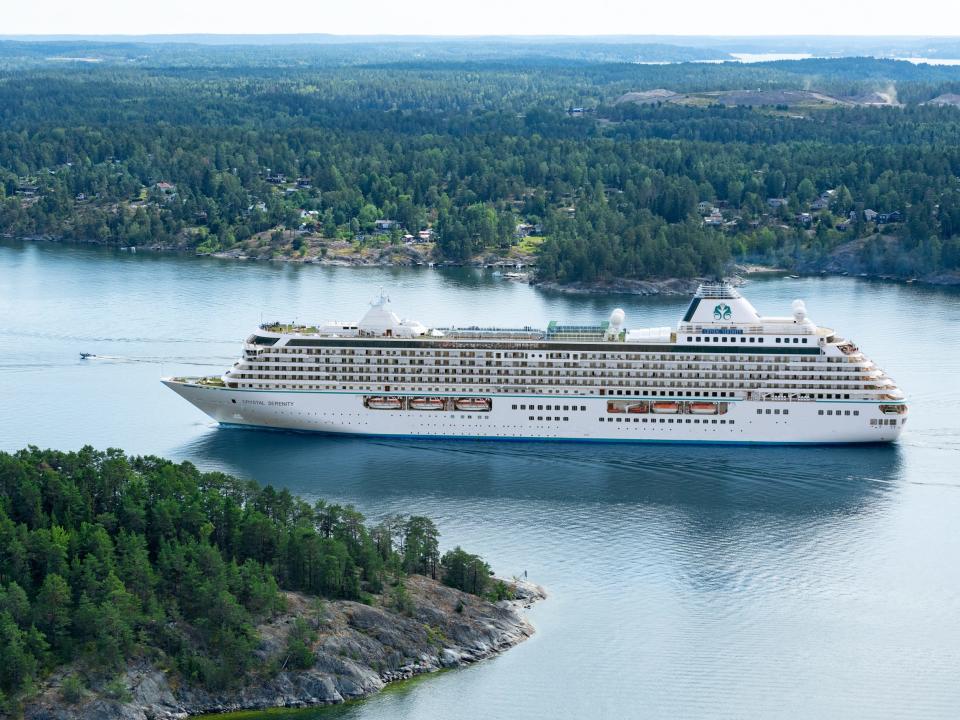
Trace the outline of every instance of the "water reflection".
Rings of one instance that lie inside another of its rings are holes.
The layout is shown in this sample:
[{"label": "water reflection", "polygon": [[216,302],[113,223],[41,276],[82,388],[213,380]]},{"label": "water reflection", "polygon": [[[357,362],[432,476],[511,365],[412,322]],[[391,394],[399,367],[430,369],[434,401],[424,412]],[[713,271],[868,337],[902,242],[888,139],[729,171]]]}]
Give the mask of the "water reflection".
[{"label": "water reflection", "polygon": [[669,506],[695,512],[704,508],[723,517],[731,510],[754,510],[783,516],[856,512],[862,504],[881,497],[896,487],[902,472],[902,450],[896,445],[806,448],[729,446],[617,445],[573,443],[370,439],[236,429],[216,428],[174,451],[177,456],[190,459],[202,467],[218,469],[284,487],[307,497],[347,498],[374,508],[392,499],[426,497],[436,500],[510,500],[607,505]]}]

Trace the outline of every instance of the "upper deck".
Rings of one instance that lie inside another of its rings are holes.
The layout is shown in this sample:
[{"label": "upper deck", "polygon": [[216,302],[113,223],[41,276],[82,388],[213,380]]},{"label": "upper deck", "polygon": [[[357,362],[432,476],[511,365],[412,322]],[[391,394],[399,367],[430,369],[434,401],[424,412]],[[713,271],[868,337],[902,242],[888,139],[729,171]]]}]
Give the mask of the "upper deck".
[{"label": "upper deck", "polygon": [[651,346],[686,345],[698,346],[738,343],[749,345],[787,344],[821,346],[838,342],[832,329],[816,326],[807,316],[804,301],[794,300],[791,316],[763,317],[735,288],[727,284],[701,284],[682,320],[674,327],[655,327],[632,330],[625,328],[625,311],[615,309],[608,320],[595,324],[567,324],[552,320],[544,329],[529,326],[517,327],[477,326],[428,328],[416,321],[401,319],[390,309],[388,298],[381,294],[360,321],[333,321],[316,325],[274,322],[262,324],[259,332],[247,341],[252,345],[275,345],[283,339],[292,346],[326,345],[330,341],[362,340],[366,343],[405,340],[419,341],[434,345],[494,343],[515,345],[534,344],[538,346],[609,343]]}]

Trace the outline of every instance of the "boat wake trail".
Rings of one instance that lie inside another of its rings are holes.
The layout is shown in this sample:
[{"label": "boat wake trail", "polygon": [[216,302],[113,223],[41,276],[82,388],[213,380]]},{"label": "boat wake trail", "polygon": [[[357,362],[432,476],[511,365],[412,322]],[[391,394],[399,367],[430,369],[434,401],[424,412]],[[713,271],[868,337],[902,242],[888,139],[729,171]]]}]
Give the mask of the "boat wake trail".
[{"label": "boat wake trail", "polygon": [[135,363],[185,365],[205,367],[222,367],[224,363],[229,363],[232,358],[224,357],[203,358],[189,357],[149,357],[143,356],[139,357],[129,356],[105,355],[90,353],[81,353],[81,359],[88,361],[104,361],[114,363]]}]

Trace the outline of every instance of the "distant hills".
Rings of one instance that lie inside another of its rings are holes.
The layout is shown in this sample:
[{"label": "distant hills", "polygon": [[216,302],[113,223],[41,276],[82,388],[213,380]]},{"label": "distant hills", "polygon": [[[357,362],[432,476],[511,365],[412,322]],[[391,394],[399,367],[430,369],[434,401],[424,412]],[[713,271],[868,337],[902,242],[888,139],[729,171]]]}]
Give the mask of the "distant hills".
[{"label": "distant hills", "polygon": [[725,37],[629,35],[593,36],[446,36],[415,35],[339,35],[306,33],[302,34],[39,35],[0,35],[0,60],[7,64],[39,64],[63,59],[121,63],[157,64],[174,45],[179,58],[187,57],[190,64],[200,64],[203,55],[216,48],[211,64],[246,49],[256,64],[364,64],[384,62],[517,60],[530,58],[621,63],[733,62],[743,56],[775,59],[786,55],[820,58],[874,57],[879,58],[921,58],[937,61],[960,59],[960,37],[830,37],[808,36]]}]

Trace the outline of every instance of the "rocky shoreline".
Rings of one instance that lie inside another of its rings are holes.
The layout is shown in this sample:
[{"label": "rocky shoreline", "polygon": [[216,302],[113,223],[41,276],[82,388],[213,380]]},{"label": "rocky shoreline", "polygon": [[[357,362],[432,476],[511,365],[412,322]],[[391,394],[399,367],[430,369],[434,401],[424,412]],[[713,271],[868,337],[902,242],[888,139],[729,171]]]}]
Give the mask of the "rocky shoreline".
[{"label": "rocky shoreline", "polygon": [[[261,640],[256,652],[265,672],[246,679],[240,687],[216,692],[184,684],[182,678],[163,671],[160,658],[141,658],[130,664],[118,679],[124,690],[117,699],[117,677],[91,681],[80,702],[68,705],[61,696],[62,684],[70,670],[59,671],[24,709],[25,720],[178,720],[195,715],[276,708],[301,708],[336,704],[373,695],[390,683],[439,670],[460,667],[497,655],[529,638],[535,632],[523,611],[547,596],[540,586],[521,581],[509,581],[517,599],[493,603],[448,587],[422,576],[411,576],[406,583],[412,606],[407,614],[387,607],[382,598],[370,605],[347,601],[327,601],[319,610],[303,595],[288,593],[288,610],[257,627]],[[297,617],[310,621],[318,634],[312,646],[315,662],[306,670],[266,672],[267,663],[281,655]]]},{"label": "rocky shoreline", "polygon": [[[258,254],[239,248],[207,254],[194,254],[226,260],[276,262],[334,267],[462,267],[514,271],[510,279],[527,281],[542,291],[574,295],[617,294],[647,296],[690,296],[700,283],[710,278],[666,278],[638,279],[616,278],[607,281],[562,283],[536,280],[536,257],[532,255],[487,253],[464,261],[433,260],[432,245],[404,245],[366,248],[358,252],[347,242],[330,244],[331,253],[322,254],[313,250],[305,254]],[[786,268],[754,263],[739,263],[732,266],[727,281],[742,285],[746,276],[799,274],[807,276],[848,276],[863,279],[941,287],[960,287],[960,272],[946,271],[914,277],[873,272],[860,260],[859,253],[867,239],[861,238],[839,246],[827,257],[800,262],[796,267]],[[64,242],[110,247],[98,242],[67,241],[49,236],[15,238],[22,241]],[[153,252],[185,254],[187,249],[177,246],[155,245],[139,248]],[[115,248],[129,251],[137,248]]]}]

